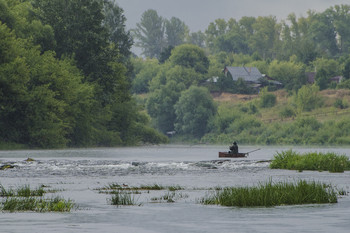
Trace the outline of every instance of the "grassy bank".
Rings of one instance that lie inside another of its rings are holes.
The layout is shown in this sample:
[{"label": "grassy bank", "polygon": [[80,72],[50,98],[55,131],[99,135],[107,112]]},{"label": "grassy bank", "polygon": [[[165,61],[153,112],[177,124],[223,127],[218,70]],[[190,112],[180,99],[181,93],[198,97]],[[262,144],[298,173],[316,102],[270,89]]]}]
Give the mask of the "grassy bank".
[{"label": "grassy bank", "polygon": [[350,162],[348,157],[344,155],[338,155],[332,152],[324,153],[311,152],[303,154],[300,154],[291,150],[286,151],[277,152],[270,164],[270,168],[275,169],[279,169],[300,170],[298,171],[307,170],[325,171],[334,172],[343,172],[350,169]]},{"label": "grassy bank", "polygon": [[314,182],[309,183],[301,180],[295,183],[280,182],[275,184],[270,181],[265,184],[261,184],[256,187],[231,187],[217,190],[216,192],[201,199],[200,203],[208,205],[236,206],[239,207],[255,207],[262,206],[267,207],[285,205],[316,204],[329,203],[337,203],[337,195],[335,190],[331,186],[320,183]]}]

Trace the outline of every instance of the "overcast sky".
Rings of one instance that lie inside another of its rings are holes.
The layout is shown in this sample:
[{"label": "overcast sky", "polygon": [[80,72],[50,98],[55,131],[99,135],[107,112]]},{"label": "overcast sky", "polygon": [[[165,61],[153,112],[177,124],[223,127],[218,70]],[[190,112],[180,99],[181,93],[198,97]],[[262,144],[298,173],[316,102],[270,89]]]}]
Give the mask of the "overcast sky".
[{"label": "overcast sky", "polygon": [[345,4],[350,4],[350,0],[116,0],[119,6],[124,9],[124,13],[127,19],[127,29],[136,28],[136,23],[140,22],[141,16],[147,9],[153,9],[157,11],[160,16],[169,19],[174,16],[185,22],[192,33],[200,30],[204,32],[208,25],[216,19],[220,18],[227,19],[234,18],[238,20],[244,16],[252,16],[256,17],[261,16],[267,16],[272,15],[277,17],[278,21],[286,19],[287,15],[291,13],[295,13],[297,17],[303,16],[307,17],[307,11],[310,9],[320,13],[331,6]]}]

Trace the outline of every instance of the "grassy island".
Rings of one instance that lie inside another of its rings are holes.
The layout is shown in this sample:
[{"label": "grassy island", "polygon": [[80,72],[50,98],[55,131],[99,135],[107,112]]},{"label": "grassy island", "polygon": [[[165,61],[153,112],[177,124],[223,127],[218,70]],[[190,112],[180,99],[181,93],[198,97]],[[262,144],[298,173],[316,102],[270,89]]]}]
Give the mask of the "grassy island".
[{"label": "grassy island", "polygon": [[297,170],[301,171],[306,170],[325,171],[334,172],[343,172],[350,169],[350,162],[348,157],[344,155],[338,155],[332,152],[324,153],[313,152],[309,152],[304,154],[300,154],[292,150],[277,152],[270,164],[270,168],[275,169],[282,169]]},{"label": "grassy island", "polygon": [[25,185],[17,188],[18,189],[7,189],[0,184],[0,211],[6,211],[13,212],[22,211],[45,212],[70,212],[72,208],[76,207],[75,203],[69,199],[68,201],[58,196],[50,198],[44,198],[45,191],[42,186],[36,189],[31,189],[29,185]]},{"label": "grassy island", "polygon": [[329,185],[315,182],[308,182],[300,180],[299,182],[293,183],[280,182],[275,184],[270,181],[265,184],[261,184],[256,187],[230,187],[217,190],[216,192],[208,195],[200,200],[200,203],[208,205],[237,206],[235,207],[268,207],[284,205],[318,204],[327,203],[337,203],[337,193],[335,189]]}]

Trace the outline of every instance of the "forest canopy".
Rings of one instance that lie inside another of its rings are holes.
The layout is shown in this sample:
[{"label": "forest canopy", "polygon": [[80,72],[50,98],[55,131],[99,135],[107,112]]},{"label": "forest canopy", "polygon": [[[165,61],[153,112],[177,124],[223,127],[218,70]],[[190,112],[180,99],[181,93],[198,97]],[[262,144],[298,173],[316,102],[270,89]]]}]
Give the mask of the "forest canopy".
[{"label": "forest canopy", "polygon": [[37,0],[30,1],[0,0],[0,129],[0,142],[26,145],[27,147],[52,148],[64,147],[133,145],[141,142],[148,143],[166,142],[167,139],[149,126],[149,117],[139,110],[130,93],[130,82],[127,75],[131,68],[129,57],[133,39],[125,28],[125,18],[117,4],[108,1],[96,0],[77,1],[73,0],[55,0],[51,1]]},{"label": "forest canopy", "polygon": [[[164,135],[176,135],[182,140],[203,140],[214,143],[232,139],[232,135],[247,143],[349,143],[350,132],[340,132],[331,125],[342,126],[344,122],[319,122],[315,119],[303,118],[304,113],[331,106],[337,109],[348,109],[348,95],[343,93],[332,102],[322,99],[320,92],[327,90],[350,89],[350,9],[350,5],[335,5],[322,12],[308,11],[306,17],[298,17],[292,12],[286,19],[279,21],[273,16],[243,17],[239,19],[217,19],[210,23],[205,31],[191,32],[185,22],[175,16],[166,18],[151,9],[144,12],[135,28],[129,31],[125,27],[126,19],[122,10],[114,0],[0,0],[0,147],[12,144],[32,148],[51,148],[136,145],[148,143],[167,143],[169,138]],[[254,86],[240,77],[236,80],[222,72],[226,66],[243,67],[255,67],[264,75],[264,80],[260,80],[261,87]],[[234,94],[255,95],[257,99],[245,103],[217,104],[213,97],[226,92]],[[282,118],[296,118],[295,123],[265,126],[260,119],[270,111]],[[302,131],[310,129],[324,133],[329,129],[333,129],[333,138],[329,139]],[[280,103],[282,98],[273,92],[282,88],[287,93],[286,102]],[[139,58],[130,51],[133,45],[140,47],[143,53]],[[313,81],[308,79],[312,73]]]}]

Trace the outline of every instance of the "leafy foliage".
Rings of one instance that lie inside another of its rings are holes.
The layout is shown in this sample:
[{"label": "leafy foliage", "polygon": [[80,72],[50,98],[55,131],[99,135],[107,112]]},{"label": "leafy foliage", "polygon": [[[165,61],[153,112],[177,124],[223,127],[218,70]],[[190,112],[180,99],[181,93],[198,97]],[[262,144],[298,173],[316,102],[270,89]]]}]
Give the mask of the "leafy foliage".
[{"label": "leafy foliage", "polygon": [[178,101],[174,106],[176,115],[175,129],[181,133],[193,135],[195,137],[201,137],[207,132],[209,120],[215,115],[216,111],[216,107],[207,89],[191,86],[190,88],[182,93]]},{"label": "leafy foliage", "polygon": [[[130,84],[127,76],[129,50],[132,42],[129,34],[125,29],[125,19],[120,8],[115,4],[99,0],[79,1],[7,1],[1,0],[0,7],[6,11],[0,11],[0,98],[0,128],[0,140],[4,142],[22,144],[32,147],[47,148],[56,148],[68,146],[112,146],[142,142],[155,142],[166,141],[163,136],[150,129],[149,122],[140,122],[141,117],[138,109],[132,100],[129,92]],[[139,129],[137,137],[134,137],[135,127]]]},{"label": "leafy foliage", "polygon": [[260,95],[260,106],[263,108],[273,107],[276,103],[276,96],[274,94],[270,93],[268,93],[267,88],[265,88],[261,90]]}]

